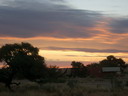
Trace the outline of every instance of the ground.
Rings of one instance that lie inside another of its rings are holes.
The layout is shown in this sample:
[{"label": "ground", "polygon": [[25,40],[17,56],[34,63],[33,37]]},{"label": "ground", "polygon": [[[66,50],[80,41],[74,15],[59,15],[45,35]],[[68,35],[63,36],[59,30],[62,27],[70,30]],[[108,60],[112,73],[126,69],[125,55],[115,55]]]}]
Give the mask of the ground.
[{"label": "ground", "polygon": [[9,91],[7,88],[5,88],[3,84],[0,84],[0,96],[127,96],[128,94],[128,89],[125,85],[125,87],[112,87],[111,85],[111,81],[107,79],[102,79],[84,78],[74,78],[72,79],[67,79],[63,80],[66,82],[62,82],[60,83],[59,81],[55,83],[38,84],[38,83],[27,81],[29,80],[20,80],[21,84],[20,86],[12,86],[14,90],[14,92]]}]

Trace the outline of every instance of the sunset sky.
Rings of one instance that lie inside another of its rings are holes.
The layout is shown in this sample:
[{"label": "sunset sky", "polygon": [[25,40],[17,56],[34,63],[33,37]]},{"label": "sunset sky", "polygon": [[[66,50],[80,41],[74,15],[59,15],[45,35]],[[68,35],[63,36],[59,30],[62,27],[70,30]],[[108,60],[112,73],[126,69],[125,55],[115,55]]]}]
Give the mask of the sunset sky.
[{"label": "sunset sky", "polygon": [[13,43],[28,42],[40,49],[40,55],[45,57],[47,65],[56,65],[62,67],[70,67],[71,61],[79,61],[84,63],[85,65],[90,63],[97,62],[103,59],[109,55],[113,55],[118,58],[122,58],[128,63],[128,10],[127,12],[128,6],[128,0],[0,0],[0,46],[9,43]]}]

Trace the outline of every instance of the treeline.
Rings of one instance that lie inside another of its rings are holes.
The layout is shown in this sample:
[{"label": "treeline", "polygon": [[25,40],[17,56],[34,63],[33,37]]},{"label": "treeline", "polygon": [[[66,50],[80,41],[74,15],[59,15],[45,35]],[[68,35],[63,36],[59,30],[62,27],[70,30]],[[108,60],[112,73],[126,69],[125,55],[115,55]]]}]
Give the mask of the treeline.
[{"label": "treeline", "polygon": [[[38,82],[47,82],[43,80],[46,79],[48,80],[46,81],[54,80],[65,75],[68,69],[66,69],[63,71],[59,69],[60,68],[56,66],[52,66],[48,67],[45,62],[45,58],[39,55],[39,50],[38,48],[31,45],[32,44],[21,42],[23,43],[7,44],[3,45],[0,49],[0,63],[1,61],[4,65],[0,70],[0,82],[4,83],[6,87],[8,87],[11,91],[11,84],[15,84],[18,85],[21,83],[13,82],[14,79],[27,79],[31,81]],[[68,77],[84,77],[88,76],[88,71],[87,69],[92,67],[99,66],[105,67],[109,66],[116,67],[121,67],[121,69],[122,73],[125,67],[126,67],[126,63],[120,58],[118,59],[113,56],[108,56],[107,59],[105,59],[99,62],[100,63],[95,63],[85,66],[83,63],[74,61],[71,64],[72,67],[71,74],[68,75]]]},{"label": "treeline", "polygon": [[[99,74],[102,73],[103,70],[102,69],[102,68],[107,67],[111,68],[118,67],[120,68],[120,74],[123,74],[124,73],[126,68],[128,64],[126,64],[126,63],[123,59],[119,58],[114,57],[116,56],[111,55],[109,56],[107,56],[106,59],[103,60],[97,63],[92,63],[85,66],[84,64],[80,62],[76,62],[74,61],[71,63],[73,71],[72,73],[73,75],[71,76],[80,77],[94,76],[95,75],[91,74],[92,73],[88,71],[92,71],[96,76],[96,72],[95,74],[96,71],[98,76],[98,72]],[[116,71],[115,74],[113,71],[113,76],[116,75]],[[99,72],[97,71],[101,71],[102,72]]]}]

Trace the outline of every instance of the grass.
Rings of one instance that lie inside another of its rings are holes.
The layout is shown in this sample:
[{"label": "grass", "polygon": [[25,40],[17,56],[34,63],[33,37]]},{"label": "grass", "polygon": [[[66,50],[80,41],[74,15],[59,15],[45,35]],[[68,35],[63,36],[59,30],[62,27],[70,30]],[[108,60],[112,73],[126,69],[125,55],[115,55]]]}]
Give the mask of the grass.
[{"label": "grass", "polygon": [[39,84],[25,80],[21,81],[21,85],[19,86],[12,86],[15,91],[14,92],[10,92],[9,90],[5,88],[3,84],[0,84],[0,96],[127,96],[128,94],[128,89],[115,89],[112,91],[106,88],[104,88],[101,86],[96,87],[98,86],[93,87],[95,86],[87,86],[88,82],[91,82],[92,83],[96,81],[93,79],[85,79],[75,78],[77,79],[71,79],[66,81],[68,82],[58,83],[60,82],[56,83],[48,83],[39,85]]}]

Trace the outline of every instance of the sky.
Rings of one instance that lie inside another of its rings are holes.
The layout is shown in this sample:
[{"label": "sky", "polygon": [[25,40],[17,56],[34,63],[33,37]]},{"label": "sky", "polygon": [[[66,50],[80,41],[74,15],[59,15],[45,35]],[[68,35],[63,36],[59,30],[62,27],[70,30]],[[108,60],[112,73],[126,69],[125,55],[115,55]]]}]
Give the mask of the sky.
[{"label": "sky", "polygon": [[107,56],[112,55],[116,56],[118,58],[122,58],[128,63],[128,43],[127,45],[128,39],[128,14],[127,10],[128,8],[127,3],[128,5],[128,0],[0,0],[0,46],[3,46],[5,44],[25,42],[31,43],[34,46],[39,48],[40,50],[39,54],[44,57],[48,65],[56,65],[60,67],[70,67],[71,61],[78,61],[84,63],[85,65],[91,63],[98,62],[106,58]]}]

